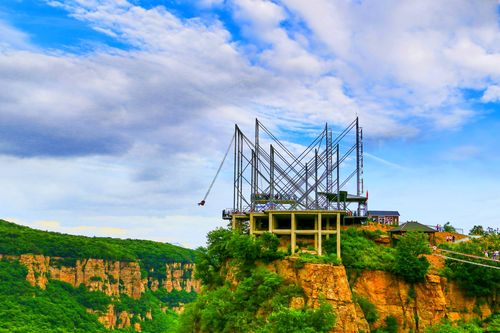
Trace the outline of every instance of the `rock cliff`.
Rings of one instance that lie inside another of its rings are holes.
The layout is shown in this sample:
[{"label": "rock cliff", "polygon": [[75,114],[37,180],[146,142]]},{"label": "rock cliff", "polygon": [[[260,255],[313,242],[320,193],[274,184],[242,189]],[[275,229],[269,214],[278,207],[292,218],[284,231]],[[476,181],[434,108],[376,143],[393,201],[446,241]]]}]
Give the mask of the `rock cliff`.
[{"label": "rock cliff", "polygon": [[354,292],[366,298],[376,306],[380,318],[374,323],[373,328],[379,327],[387,316],[394,316],[398,323],[400,332],[408,332],[412,331],[423,332],[426,327],[439,323],[440,319],[447,318],[451,320],[479,318],[483,319],[491,314],[493,309],[486,303],[474,298],[465,296],[463,290],[459,289],[455,283],[449,281],[445,278],[435,274],[427,274],[425,282],[415,284],[413,287],[390,273],[381,271],[363,271],[352,285]]},{"label": "rock cliff", "polygon": [[[52,257],[41,255],[23,254],[19,256],[0,255],[0,258],[4,257],[10,259],[17,260],[25,266],[28,272],[26,278],[31,285],[45,289],[50,278],[68,283],[76,288],[82,284],[92,291],[103,291],[107,296],[118,297],[123,293],[134,299],[139,299],[146,290],[156,291],[161,287],[170,292],[174,290],[192,292],[200,292],[202,283],[194,278],[195,265],[191,263],[166,263],[161,272],[155,275],[165,277],[160,279],[151,276],[143,268],[142,272],[140,262],[127,262],[99,259],[81,259],[71,260],[66,258]],[[124,311],[117,312],[112,304],[105,313],[98,313],[99,321],[107,328],[120,328],[132,326],[130,320],[133,315]],[[140,331],[140,324],[134,323],[135,331]]]},{"label": "rock cliff", "polygon": [[[333,332],[368,332],[382,326],[386,317],[393,316],[398,323],[399,332],[423,332],[425,328],[437,323],[444,317],[452,320],[478,318],[482,319],[488,316],[494,311],[486,302],[468,297],[453,283],[440,276],[433,269],[426,277],[426,281],[412,286],[391,273],[380,271],[362,271],[349,277],[344,266],[307,263],[298,265],[294,257],[273,262],[268,268],[304,289],[305,298],[295,297],[289,306],[298,307],[305,305],[317,308],[321,297],[332,305],[336,313],[337,319]],[[98,290],[114,297],[124,294],[138,300],[146,290],[155,291],[162,287],[170,292],[174,290],[182,290],[199,292],[201,288],[200,281],[194,279],[194,265],[189,263],[166,263],[159,279],[146,274],[138,262],[125,262],[94,259],[70,260],[39,255],[26,254],[18,256],[5,256],[11,259],[18,259],[28,269],[27,280],[33,285],[44,289],[50,278],[66,282],[76,287],[83,284],[91,290]],[[130,326],[133,315],[124,311],[118,312],[111,304],[107,312],[98,314],[101,322],[108,328],[121,328]],[[353,294],[363,297],[375,306],[379,318],[370,327],[361,308],[354,300]],[[134,323],[135,331],[141,331],[140,323]]]},{"label": "rock cliff", "polygon": [[370,327],[360,307],[353,299],[353,292],[367,299],[376,307],[378,314],[378,320],[372,325],[371,330],[383,326],[386,316],[394,316],[398,322],[399,332],[423,332],[425,328],[437,323],[443,318],[447,318],[451,320],[478,318],[484,318],[490,315],[493,310],[489,305],[474,298],[467,297],[455,284],[436,274],[428,274],[425,282],[416,284],[414,287],[390,273],[381,271],[363,271],[350,284],[344,267],[325,264],[316,264],[308,263],[296,269],[294,257],[275,262],[268,267],[290,281],[297,283],[305,292],[305,300],[294,299],[292,306],[306,304],[314,308],[318,307],[321,296],[334,307],[337,318],[336,325],[332,332],[370,332]]},{"label": "rock cliff", "polygon": [[333,332],[339,333],[344,332],[352,332],[369,331],[369,326],[359,306],[354,302],[344,266],[335,266],[327,264],[315,264],[307,263],[299,269],[295,268],[295,258],[291,258],[275,262],[270,268],[277,273],[289,281],[294,282],[303,289],[306,297],[304,301],[294,301],[300,303],[304,303],[309,306],[315,308],[319,307],[320,298],[323,298],[332,305],[336,313],[336,324]]},{"label": "rock cliff", "polygon": [[52,257],[42,255],[24,254],[19,256],[5,256],[12,259],[17,259],[28,268],[27,280],[33,285],[44,289],[49,279],[53,279],[69,283],[75,287],[83,284],[92,291],[99,290],[110,296],[117,296],[125,294],[135,299],[139,299],[144,291],[150,289],[155,291],[161,286],[169,291],[180,290],[200,292],[201,286],[200,281],[194,278],[194,263],[166,263],[164,269],[164,279],[144,276],[148,273],[141,272],[140,262],[126,262],[98,259],[86,259],[68,260],[64,258]]}]

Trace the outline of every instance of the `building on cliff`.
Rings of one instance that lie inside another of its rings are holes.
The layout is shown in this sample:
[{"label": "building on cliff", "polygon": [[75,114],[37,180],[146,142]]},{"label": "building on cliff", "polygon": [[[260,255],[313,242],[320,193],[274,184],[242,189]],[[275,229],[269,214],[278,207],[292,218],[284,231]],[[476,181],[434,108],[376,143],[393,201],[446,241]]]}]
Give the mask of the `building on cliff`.
[{"label": "building on cliff", "polygon": [[[222,218],[231,221],[232,228],[247,230],[251,234],[257,236],[265,232],[271,232],[279,237],[281,246],[285,248],[290,246],[292,254],[298,249],[314,247],[316,253],[322,255],[322,243],[324,239],[335,236],[337,240],[337,256],[340,256],[340,225],[345,224],[352,224],[366,219],[366,200],[363,187],[363,158],[362,129],[357,118],[334,139],[332,127],[326,124],[322,131],[304,150],[300,151],[298,144],[284,144],[256,118],[255,125],[255,139],[251,141],[235,124],[234,143],[234,184],[233,207],[223,210]],[[290,138],[295,133],[283,133],[288,143]],[[347,194],[354,191],[355,195]]]},{"label": "building on cliff", "polygon": [[435,236],[436,230],[427,226],[422,224],[415,221],[410,221],[405,223],[404,223],[397,227],[393,229],[389,230],[390,235],[393,240],[399,235],[405,234],[407,232],[413,231],[426,233],[429,237],[429,240],[431,244],[435,244]]},{"label": "building on cliff", "polygon": [[383,224],[395,225],[399,225],[399,221],[400,215],[398,211],[385,211],[372,210],[368,211],[368,218],[375,222],[377,222]]}]

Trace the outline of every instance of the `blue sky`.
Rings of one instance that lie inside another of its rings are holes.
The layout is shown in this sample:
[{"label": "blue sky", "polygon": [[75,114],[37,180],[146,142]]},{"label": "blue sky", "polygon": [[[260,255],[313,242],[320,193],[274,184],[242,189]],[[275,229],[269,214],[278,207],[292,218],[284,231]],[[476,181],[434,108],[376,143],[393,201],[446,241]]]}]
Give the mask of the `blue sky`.
[{"label": "blue sky", "polygon": [[399,210],[403,220],[417,220],[430,225],[450,223],[466,231],[476,224],[499,227],[500,187],[499,148],[500,116],[500,22],[498,1],[324,1],[202,0],[198,1],[116,0],[4,0],[0,2],[0,160],[0,217],[38,228],[78,234],[149,239],[178,243],[192,247],[203,245],[206,232],[225,223],[220,220],[220,210],[232,204],[231,165],[226,165],[204,209],[194,205],[204,194],[229,141],[235,122],[251,135],[255,116],[271,128],[302,145],[311,129],[321,129],[326,121],[341,129],[358,115],[365,134],[365,187],[370,193],[369,209]]}]

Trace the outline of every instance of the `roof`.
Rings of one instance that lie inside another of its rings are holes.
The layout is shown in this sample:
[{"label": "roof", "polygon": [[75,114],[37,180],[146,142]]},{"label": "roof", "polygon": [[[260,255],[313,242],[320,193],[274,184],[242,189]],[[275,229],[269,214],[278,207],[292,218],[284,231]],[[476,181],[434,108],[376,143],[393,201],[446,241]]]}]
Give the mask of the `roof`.
[{"label": "roof", "polygon": [[381,211],[369,210],[368,213],[368,215],[377,216],[400,216],[400,215],[398,211]]},{"label": "roof", "polygon": [[397,227],[393,229],[389,230],[389,232],[398,232],[411,231],[430,232],[434,233],[437,231],[427,226],[417,222],[406,222]]}]

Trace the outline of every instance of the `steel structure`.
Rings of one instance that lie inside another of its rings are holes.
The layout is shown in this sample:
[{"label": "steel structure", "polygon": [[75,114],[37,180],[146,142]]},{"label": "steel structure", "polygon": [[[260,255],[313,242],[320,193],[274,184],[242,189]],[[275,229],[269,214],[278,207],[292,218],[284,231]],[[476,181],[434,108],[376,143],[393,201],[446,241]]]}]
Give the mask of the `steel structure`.
[{"label": "steel structure", "polygon": [[[334,138],[332,128],[326,123],[320,134],[302,151],[296,152],[297,145],[289,144],[296,149],[289,148],[270,131],[256,118],[255,125],[255,135],[253,142],[235,124],[234,145],[234,190],[232,211],[227,215],[269,210],[351,210],[340,192],[351,189],[355,194],[350,197],[359,197],[364,193],[363,184],[363,134],[357,118]],[[364,216],[365,204],[358,201],[353,215]],[[332,200],[332,194],[336,199]]]}]

